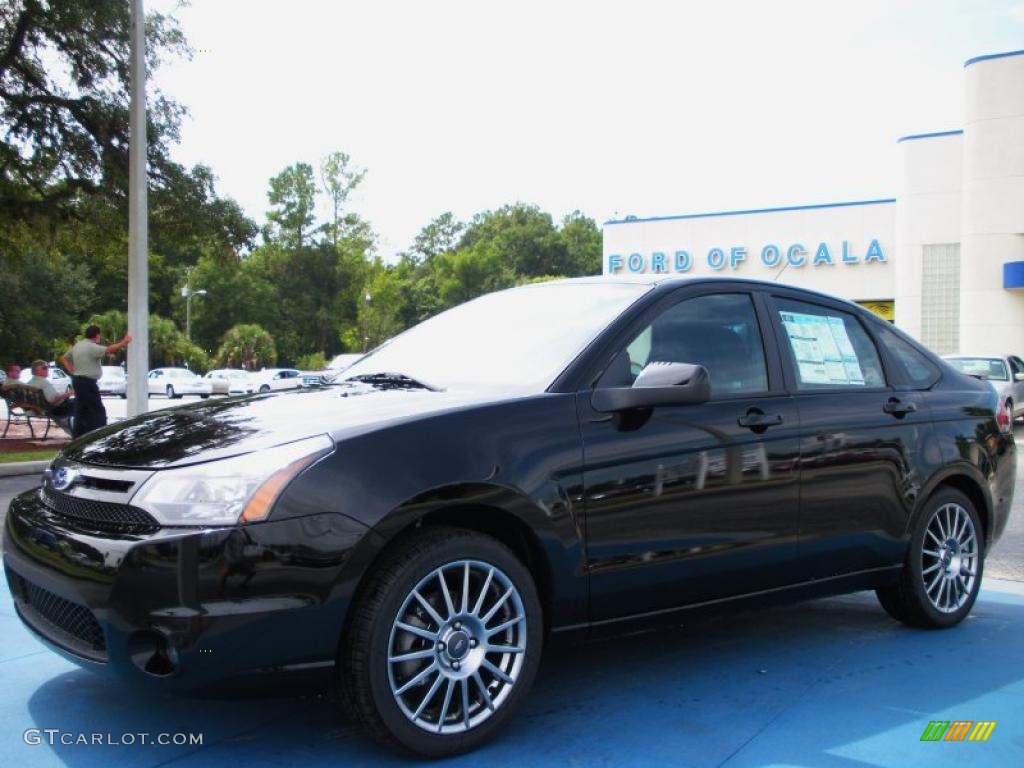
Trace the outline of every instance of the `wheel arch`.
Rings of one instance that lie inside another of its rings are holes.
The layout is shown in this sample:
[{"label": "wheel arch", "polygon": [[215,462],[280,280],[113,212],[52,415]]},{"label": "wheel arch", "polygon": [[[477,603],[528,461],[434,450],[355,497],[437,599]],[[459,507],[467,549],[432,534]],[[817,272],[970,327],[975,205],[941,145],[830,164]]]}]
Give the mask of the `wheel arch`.
[{"label": "wheel arch", "polygon": [[991,543],[993,516],[993,503],[986,484],[976,472],[971,472],[967,465],[948,468],[935,476],[920,496],[920,501],[908,523],[908,532],[927,503],[936,493],[945,488],[952,488],[964,494],[974,505],[981,521],[986,553]]},{"label": "wheel arch", "polygon": [[[556,578],[549,548],[560,547],[562,537],[555,535],[554,526],[541,509],[530,500],[512,489],[484,484],[466,484],[437,488],[401,504],[372,528],[376,535],[365,539],[372,552],[363,552],[361,571],[352,588],[352,600],[356,601],[373,575],[390,551],[405,538],[426,526],[448,526],[472,530],[489,536],[507,546],[529,571],[534,581],[542,611],[545,634],[555,625]],[[342,629],[342,638],[347,634],[353,611],[349,608]]]}]

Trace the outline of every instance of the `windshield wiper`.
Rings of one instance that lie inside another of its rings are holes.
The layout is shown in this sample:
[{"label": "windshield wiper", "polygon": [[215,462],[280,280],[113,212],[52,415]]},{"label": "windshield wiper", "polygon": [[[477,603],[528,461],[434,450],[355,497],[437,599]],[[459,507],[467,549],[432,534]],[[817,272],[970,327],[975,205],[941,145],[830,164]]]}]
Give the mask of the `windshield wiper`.
[{"label": "windshield wiper", "polygon": [[348,378],[344,378],[339,382],[336,378],[335,383],[358,382],[398,389],[425,389],[429,391],[442,391],[441,388],[423,382],[401,373],[385,372],[358,375]]}]

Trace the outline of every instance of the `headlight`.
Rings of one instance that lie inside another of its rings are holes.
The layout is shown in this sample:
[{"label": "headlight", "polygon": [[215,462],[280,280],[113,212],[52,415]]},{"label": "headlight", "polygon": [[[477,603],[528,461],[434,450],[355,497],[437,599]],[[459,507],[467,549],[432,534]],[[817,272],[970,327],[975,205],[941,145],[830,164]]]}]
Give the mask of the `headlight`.
[{"label": "headlight", "polygon": [[158,471],[147,481],[133,498],[130,503],[147,511],[164,525],[226,525],[265,519],[275,501],[289,481],[309,465],[332,450],[334,444],[326,434],[228,459],[175,469]]}]

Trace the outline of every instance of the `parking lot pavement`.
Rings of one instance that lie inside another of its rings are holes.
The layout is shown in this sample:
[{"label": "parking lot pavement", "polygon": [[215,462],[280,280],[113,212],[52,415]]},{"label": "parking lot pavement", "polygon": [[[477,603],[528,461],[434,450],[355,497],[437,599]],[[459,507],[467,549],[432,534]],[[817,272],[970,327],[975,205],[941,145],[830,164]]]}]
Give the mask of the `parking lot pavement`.
[{"label": "parking lot pavement", "polygon": [[[442,762],[447,765],[586,766],[929,766],[953,760],[966,765],[1020,766],[1024,759],[1024,589],[1007,583],[994,590],[987,584],[971,617],[956,629],[944,631],[909,630],[889,619],[867,593],[780,608],[741,612],[702,619],[674,629],[549,650],[525,707],[496,742],[473,754]],[[214,766],[231,762],[248,766],[405,765],[411,764],[368,741],[343,719],[331,694],[226,695],[217,699],[162,695],[111,682],[78,668],[45,649],[17,620],[5,584],[0,587],[0,680],[0,766]],[[932,720],[985,720],[997,723],[987,743],[921,742],[921,737]],[[61,733],[120,742],[140,734],[202,734],[202,745],[60,745]],[[26,744],[26,729],[59,729],[52,747],[41,731],[38,744]]]}]

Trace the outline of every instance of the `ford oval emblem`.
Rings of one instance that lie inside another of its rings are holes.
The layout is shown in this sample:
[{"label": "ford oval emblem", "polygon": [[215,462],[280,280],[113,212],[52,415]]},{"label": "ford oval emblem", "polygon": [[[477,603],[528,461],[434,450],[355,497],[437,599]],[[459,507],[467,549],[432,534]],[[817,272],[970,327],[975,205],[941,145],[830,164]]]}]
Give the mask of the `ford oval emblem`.
[{"label": "ford oval emblem", "polygon": [[61,467],[54,472],[52,476],[52,485],[55,490],[63,491],[68,489],[75,483],[79,476],[79,474],[76,470],[65,467]]}]

